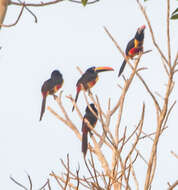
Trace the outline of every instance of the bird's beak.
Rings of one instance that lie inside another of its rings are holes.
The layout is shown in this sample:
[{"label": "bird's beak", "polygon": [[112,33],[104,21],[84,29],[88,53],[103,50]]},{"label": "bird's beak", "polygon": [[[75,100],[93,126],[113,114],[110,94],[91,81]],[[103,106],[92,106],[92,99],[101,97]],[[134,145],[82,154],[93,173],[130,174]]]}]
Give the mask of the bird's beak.
[{"label": "bird's beak", "polygon": [[144,31],[146,27],[144,24],[143,26],[142,26],[138,28],[138,32],[140,33]]},{"label": "bird's beak", "polygon": [[95,70],[95,72],[100,73],[98,72],[110,71],[114,71],[114,69],[110,67],[96,67]]}]

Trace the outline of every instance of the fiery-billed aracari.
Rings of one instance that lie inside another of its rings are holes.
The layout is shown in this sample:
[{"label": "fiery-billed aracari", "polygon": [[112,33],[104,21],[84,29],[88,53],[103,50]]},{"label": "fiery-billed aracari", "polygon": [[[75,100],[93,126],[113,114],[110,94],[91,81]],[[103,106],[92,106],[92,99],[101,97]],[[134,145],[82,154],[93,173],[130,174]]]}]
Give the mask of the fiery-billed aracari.
[{"label": "fiery-billed aracari", "polygon": [[55,93],[62,87],[63,83],[63,79],[62,75],[58,70],[54,70],[51,74],[51,78],[45,81],[42,86],[41,91],[43,97],[41,110],[40,119],[41,122],[42,118],[42,117],[45,111],[46,99],[47,95],[53,95],[55,99],[55,96],[56,98]]},{"label": "fiery-billed aracari", "polygon": [[87,152],[88,146],[88,133],[89,131],[91,137],[92,135],[91,129],[88,126],[88,121],[93,128],[94,128],[96,124],[97,120],[97,117],[96,117],[98,114],[98,112],[94,104],[92,104],[94,103],[90,104],[90,106],[93,111],[93,113],[88,106],[86,107],[85,114],[83,119],[82,128],[82,151],[84,155],[84,158]]},{"label": "fiery-billed aracari", "polygon": [[[127,45],[125,52],[126,56],[129,60],[130,57],[132,59],[134,56],[139,54],[139,52],[143,51],[143,47],[144,35],[145,25],[144,25],[140,27],[139,27],[136,33],[134,38],[132,40],[131,39]],[[122,64],[119,72],[118,77],[120,76],[124,69],[127,61],[125,59]]]},{"label": "fiery-billed aracari", "polygon": [[[75,104],[77,101],[78,97],[81,90],[85,90],[86,91],[93,87],[97,81],[98,79],[98,73],[100,72],[109,71],[113,71],[114,69],[110,67],[92,67],[88,69],[85,72],[78,81],[76,85],[77,89],[77,91],[75,99]],[[74,106],[73,105],[72,111],[74,110]]]}]

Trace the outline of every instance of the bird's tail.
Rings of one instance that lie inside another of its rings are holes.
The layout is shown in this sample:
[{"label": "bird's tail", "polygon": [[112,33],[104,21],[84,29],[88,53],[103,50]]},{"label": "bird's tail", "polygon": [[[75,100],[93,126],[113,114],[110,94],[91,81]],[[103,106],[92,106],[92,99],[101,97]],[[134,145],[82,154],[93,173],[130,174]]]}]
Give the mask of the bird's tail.
[{"label": "bird's tail", "polygon": [[[77,102],[80,90],[79,92],[78,90],[75,98],[75,104]],[[72,112],[74,110],[75,106],[73,104]]]},{"label": "bird's tail", "polygon": [[82,135],[82,151],[84,155],[84,158],[87,152],[88,146],[88,132],[84,132]]},{"label": "bird's tail", "polygon": [[43,96],[42,104],[41,108],[40,121],[42,120],[43,115],[45,111],[46,101],[46,96]]},{"label": "bird's tail", "polygon": [[126,64],[126,60],[124,60],[119,71],[119,72],[118,76],[119,78],[122,73],[124,69]]}]

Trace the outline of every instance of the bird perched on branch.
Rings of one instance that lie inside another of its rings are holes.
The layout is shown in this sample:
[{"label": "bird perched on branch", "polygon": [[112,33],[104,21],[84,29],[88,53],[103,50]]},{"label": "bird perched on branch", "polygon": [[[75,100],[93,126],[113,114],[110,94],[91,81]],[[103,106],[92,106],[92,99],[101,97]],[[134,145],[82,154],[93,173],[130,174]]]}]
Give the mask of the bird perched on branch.
[{"label": "bird perched on branch", "polygon": [[[86,71],[81,77],[78,81],[76,85],[77,89],[77,91],[75,99],[75,104],[77,101],[78,97],[81,90],[85,90],[86,91],[93,87],[97,81],[98,79],[98,73],[100,72],[109,71],[113,71],[114,69],[110,67],[92,67],[86,70]],[[74,106],[73,105],[72,111],[74,110]]]},{"label": "bird perched on branch", "polygon": [[[90,109],[87,105],[85,112],[84,119],[83,117],[82,130],[82,151],[84,155],[85,158],[87,152],[88,146],[88,131],[90,134],[91,137],[92,135],[91,129],[88,126],[88,121],[93,128],[96,126],[97,120],[98,112],[94,104],[92,104],[94,103],[90,104]],[[91,111],[92,109],[93,111],[93,112]]]},{"label": "bird perched on branch", "polygon": [[43,115],[45,111],[46,99],[48,95],[53,95],[53,96],[55,100],[56,96],[55,93],[62,87],[63,83],[63,79],[62,75],[58,70],[54,70],[51,74],[51,78],[45,81],[42,86],[41,91],[43,97],[41,110],[40,119],[41,122]]},{"label": "bird perched on branch", "polygon": [[[139,27],[136,33],[134,38],[132,40],[131,39],[127,45],[125,52],[127,59],[133,58],[134,56],[140,54],[138,53],[143,51],[144,32],[146,26],[144,24],[143,26]],[[125,67],[127,60],[124,60],[119,71],[118,78],[121,75]]]}]

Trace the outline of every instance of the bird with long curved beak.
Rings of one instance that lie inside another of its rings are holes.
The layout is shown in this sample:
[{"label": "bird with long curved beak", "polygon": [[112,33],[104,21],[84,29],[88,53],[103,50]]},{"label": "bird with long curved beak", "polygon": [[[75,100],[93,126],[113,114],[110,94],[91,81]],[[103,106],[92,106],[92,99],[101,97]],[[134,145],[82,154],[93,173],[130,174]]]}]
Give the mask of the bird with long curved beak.
[{"label": "bird with long curved beak", "polygon": [[[127,45],[125,52],[127,59],[128,59],[132,58],[131,59],[136,55],[137,55],[141,52],[143,51],[143,47],[144,35],[144,31],[146,27],[144,24],[143,26],[139,27],[133,39],[129,41],[129,43]],[[119,71],[118,78],[121,75],[125,67],[127,60],[124,59],[124,60]]]},{"label": "bird with long curved beak", "polygon": [[[80,92],[82,90],[86,91],[93,87],[96,83],[98,79],[98,73],[106,71],[113,71],[114,69],[110,67],[90,67],[90,68],[85,71],[85,72],[78,81],[76,85],[77,91],[75,99],[75,103],[76,103]],[[74,110],[74,106],[73,105],[72,111]]]},{"label": "bird with long curved beak", "polygon": [[58,70],[54,70],[51,74],[51,78],[45,81],[42,86],[41,91],[43,97],[41,109],[40,120],[41,122],[44,113],[45,111],[46,99],[48,95],[53,95],[55,99],[55,96],[56,98],[55,93],[62,87],[63,83],[63,79],[62,75]]}]

